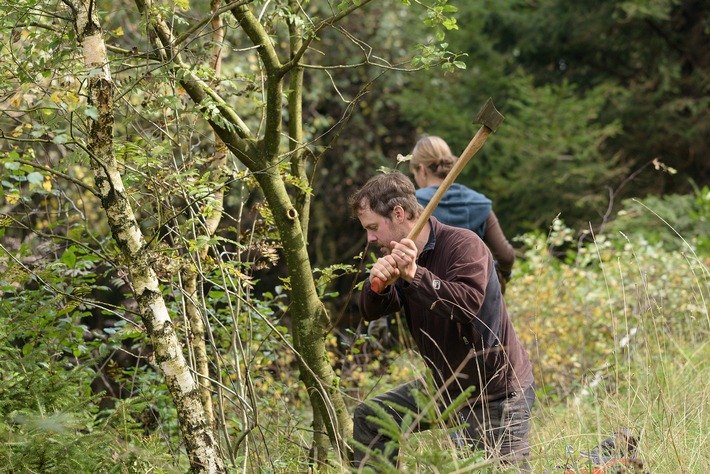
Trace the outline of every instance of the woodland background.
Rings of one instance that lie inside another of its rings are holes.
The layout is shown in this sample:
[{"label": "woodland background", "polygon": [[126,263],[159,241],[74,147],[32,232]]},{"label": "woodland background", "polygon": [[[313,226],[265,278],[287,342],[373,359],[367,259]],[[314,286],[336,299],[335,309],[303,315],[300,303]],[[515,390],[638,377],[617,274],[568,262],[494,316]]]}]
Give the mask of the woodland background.
[{"label": "woodland background", "polygon": [[[361,227],[348,213],[347,196],[381,168],[396,168],[422,133],[442,135],[459,154],[477,130],[471,119],[489,96],[507,119],[457,180],[487,194],[519,257],[505,298],[517,330],[534,359],[539,399],[532,430],[534,472],[584,472],[589,466],[582,453],[623,426],[639,434],[639,465],[627,472],[710,472],[710,378],[708,298],[710,294],[710,3],[701,0],[563,1],[348,0],[320,2],[273,0],[224,3],[0,0],[0,462],[6,472],[347,472],[348,413],[357,402],[423,370],[394,314],[387,333],[374,335],[361,324],[353,297],[373,258]],[[402,466],[382,466],[392,472],[470,472],[502,469],[475,453],[456,453],[444,427],[423,435],[402,434]]]}]

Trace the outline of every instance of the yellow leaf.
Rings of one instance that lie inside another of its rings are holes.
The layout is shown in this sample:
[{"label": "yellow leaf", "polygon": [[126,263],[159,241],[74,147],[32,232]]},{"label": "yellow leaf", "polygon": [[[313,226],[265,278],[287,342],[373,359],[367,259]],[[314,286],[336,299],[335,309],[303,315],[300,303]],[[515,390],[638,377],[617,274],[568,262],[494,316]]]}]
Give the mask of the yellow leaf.
[{"label": "yellow leaf", "polygon": [[72,92],[67,92],[65,95],[64,99],[68,107],[68,111],[73,111],[78,107],[79,103],[79,97],[75,94]]},{"label": "yellow leaf", "polygon": [[43,189],[48,192],[51,191],[52,187],[51,179],[49,176],[45,176],[45,179],[43,183],[42,184]]},{"label": "yellow leaf", "polygon": [[5,196],[5,200],[7,204],[12,205],[18,202],[20,196],[17,194],[11,194]]},{"label": "yellow leaf", "polygon": [[86,176],[86,173],[84,169],[80,166],[72,166],[72,171],[80,181],[82,179]]},{"label": "yellow leaf", "polygon": [[55,91],[55,92],[51,94],[50,99],[53,102],[58,105],[61,104],[62,100],[61,96],[59,91]]},{"label": "yellow leaf", "polygon": [[15,108],[19,107],[22,101],[23,93],[21,90],[18,90],[9,101],[11,106]]},{"label": "yellow leaf", "polygon": [[184,11],[186,11],[190,9],[190,7],[189,0],[176,0],[175,3],[176,5]]},{"label": "yellow leaf", "polygon": [[115,36],[119,37],[124,35],[124,32],[121,26],[120,26],[114,30],[113,33]]}]

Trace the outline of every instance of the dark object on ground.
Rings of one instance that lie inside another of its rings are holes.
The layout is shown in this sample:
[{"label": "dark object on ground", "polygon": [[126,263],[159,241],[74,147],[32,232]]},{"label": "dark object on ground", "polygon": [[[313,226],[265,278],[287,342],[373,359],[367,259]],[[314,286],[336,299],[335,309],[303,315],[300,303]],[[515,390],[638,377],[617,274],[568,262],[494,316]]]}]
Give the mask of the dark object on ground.
[{"label": "dark object on ground", "polygon": [[613,435],[602,441],[599,445],[595,447],[588,453],[580,453],[584,456],[590,458],[595,465],[604,465],[611,461],[624,458],[634,459],[638,445],[638,440],[628,429],[622,428]]},{"label": "dark object on ground", "polygon": [[641,459],[635,456],[638,446],[638,438],[632,434],[630,430],[623,428],[604,440],[590,451],[580,453],[587,460],[575,464],[575,469],[569,463],[563,472],[567,474],[648,474]]}]

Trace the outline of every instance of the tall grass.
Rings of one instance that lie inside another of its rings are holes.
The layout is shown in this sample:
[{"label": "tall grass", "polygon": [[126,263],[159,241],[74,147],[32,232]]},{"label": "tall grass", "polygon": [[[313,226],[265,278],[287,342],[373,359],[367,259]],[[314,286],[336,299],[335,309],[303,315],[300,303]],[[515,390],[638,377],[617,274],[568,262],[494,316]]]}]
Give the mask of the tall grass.
[{"label": "tall grass", "polygon": [[507,300],[517,328],[536,360],[536,378],[541,394],[531,434],[534,458],[534,472],[589,472],[588,461],[582,453],[589,451],[603,439],[622,428],[630,429],[639,439],[637,455],[644,468],[619,472],[686,473],[710,473],[710,337],[708,261],[697,255],[691,242],[685,242],[680,250],[668,251],[660,244],[651,245],[641,238],[622,234],[597,237],[593,243],[576,247],[565,262],[551,258],[551,249],[573,248],[572,233],[557,222],[548,238],[529,239],[524,273],[511,290]]},{"label": "tall grass", "polygon": [[[673,246],[666,245],[669,239],[654,239],[652,244],[640,234],[616,232],[578,240],[575,233],[556,220],[549,234],[524,236],[525,251],[505,298],[517,332],[533,358],[539,399],[533,414],[531,434],[533,473],[575,473],[594,472],[586,453],[621,429],[629,429],[638,439],[635,465],[616,466],[601,472],[668,473],[710,473],[710,372],[710,274],[708,270],[710,255],[697,255],[695,242],[677,236]],[[478,453],[461,452],[453,447],[444,426],[434,431],[403,437],[400,466],[403,472],[504,472],[503,468],[485,462]],[[385,371],[380,360],[357,371],[356,398],[363,399],[370,392],[379,393],[422,372],[422,366],[411,352],[398,354]]]}]

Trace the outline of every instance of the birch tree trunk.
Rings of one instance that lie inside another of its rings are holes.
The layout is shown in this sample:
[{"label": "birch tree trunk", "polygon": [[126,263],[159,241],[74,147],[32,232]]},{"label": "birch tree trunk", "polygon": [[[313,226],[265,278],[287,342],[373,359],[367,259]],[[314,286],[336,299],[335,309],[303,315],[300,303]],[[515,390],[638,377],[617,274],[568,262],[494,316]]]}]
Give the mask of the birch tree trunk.
[{"label": "birch tree trunk", "polygon": [[88,75],[86,87],[90,105],[96,108],[97,114],[90,122],[87,147],[98,193],[107,216],[114,239],[124,255],[129,271],[134,294],[144,323],[154,348],[156,361],[162,371],[169,390],[176,407],[192,471],[202,473],[223,473],[225,469],[201,400],[199,388],[190,372],[163,297],[157,276],[151,265],[155,257],[147,246],[136,220],[121,179],[113,150],[114,116],[112,92],[113,88],[103,35],[97,13],[97,6],[93,0],[64,0],[72,11],[77,40],[81,43],[84,62]]}]

